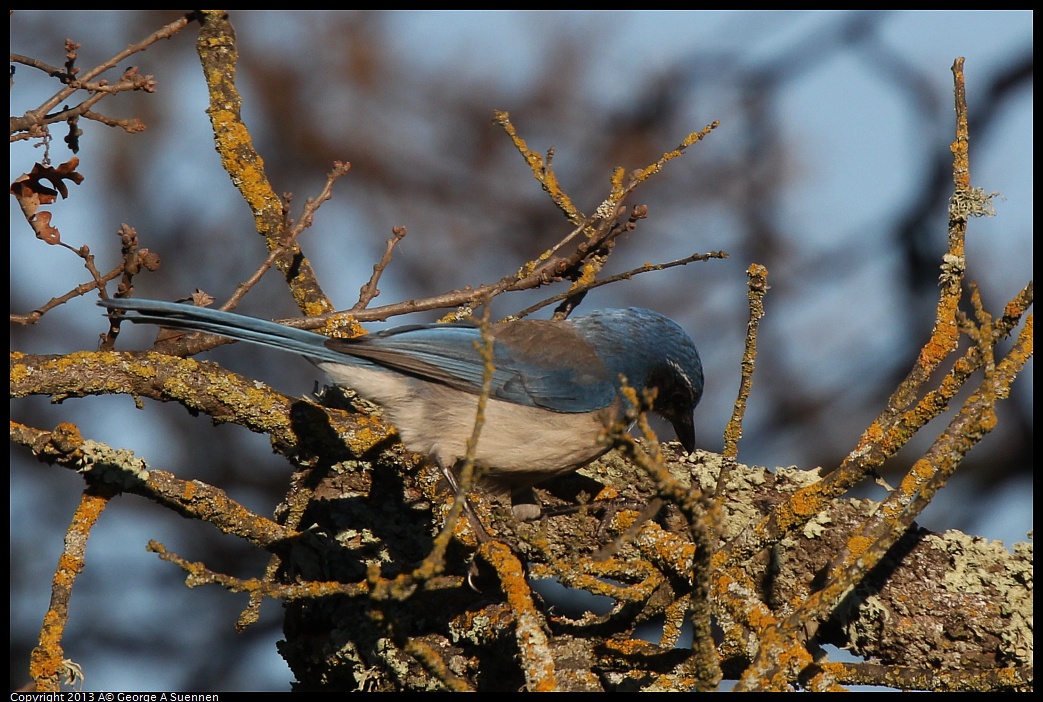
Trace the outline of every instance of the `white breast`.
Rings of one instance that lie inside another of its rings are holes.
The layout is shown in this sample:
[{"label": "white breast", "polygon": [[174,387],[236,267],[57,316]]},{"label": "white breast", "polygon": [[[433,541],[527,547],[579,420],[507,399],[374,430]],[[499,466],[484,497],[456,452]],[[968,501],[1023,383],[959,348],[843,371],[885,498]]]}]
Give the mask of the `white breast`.
[{"label": "white breast", "polygon": [[[611,409],[587,413],[561,413],[490,399],[486,405],[484,420],[475,457],[477,463],[488,468],[490,478],[513,484],[529,485],[579,468],[607,451],[598,439],[615,415]],[[316,364],[335,382],[352,388],[365,398],[381,406],[408,449],[435,458],[448,468],[466,456],[466,445],[475,425],[478,396],[442,386],[429,384],[393,372],[322,362]]]}]

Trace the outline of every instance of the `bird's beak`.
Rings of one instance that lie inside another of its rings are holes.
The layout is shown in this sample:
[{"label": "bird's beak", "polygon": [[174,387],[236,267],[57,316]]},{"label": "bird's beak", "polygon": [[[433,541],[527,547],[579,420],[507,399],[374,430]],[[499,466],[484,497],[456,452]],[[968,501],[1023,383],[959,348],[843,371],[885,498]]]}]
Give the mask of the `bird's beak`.
[{"label": "bird's beak", "polygon": [[695,447],[695,433],[692,412],[683,412],[669,419],[675,431],[678,440],[682,445],[687,453],[691,453]]}]

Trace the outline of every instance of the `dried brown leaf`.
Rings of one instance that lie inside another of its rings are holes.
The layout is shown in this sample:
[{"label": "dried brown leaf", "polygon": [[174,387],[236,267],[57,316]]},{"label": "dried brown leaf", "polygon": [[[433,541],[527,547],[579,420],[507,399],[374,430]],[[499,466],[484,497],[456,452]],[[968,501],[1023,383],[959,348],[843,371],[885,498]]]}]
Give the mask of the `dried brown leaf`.
[{"label": "dried brown leaf", "polygon": [[[68,180],[79,185],[85,177],[75,171],[79,163],[79,158],[73,158],[56,168],[36,163],[30,173],[19,176],[10,186],[10,192],[17,200],[27,221],[33,229],[37,237],[49,244],[60,244],[60,232],[51,223],[52,213],[39,210],[40,206],[55,202],[59,193],[63,199],[68,198],[68,190],[64,181]],[[52,187],[45,186],[44,181],[48,182]]]}]

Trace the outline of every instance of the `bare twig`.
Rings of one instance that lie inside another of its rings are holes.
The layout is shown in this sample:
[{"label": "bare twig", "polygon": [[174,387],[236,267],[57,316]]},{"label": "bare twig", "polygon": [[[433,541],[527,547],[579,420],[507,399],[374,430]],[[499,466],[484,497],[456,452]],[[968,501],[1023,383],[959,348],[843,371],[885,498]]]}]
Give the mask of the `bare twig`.
[{"label": "bare twig", "polygon": [[333,307],[319,285],[313,268],[296,243],[291,241],[284,249],[284,215],[281,202],[267,178],[263,160],[255,148],[249,130],[243,122],[241,112],[242,99],[236,85],[238,50],[234,31],[225,10],[201,10],[193,16],[200,21],[201,27],[196,44],[209,94],[208,114],[213,129],[215,144],[225,170],[253,213],[257,232],[263,236],[269,251],[281,251],[273,264],[287,277],[287,284],[298,307],[307,314],[332,313]]},{"label": "bare twig", "polygon": [[370,301],[381,293],[377,287],[381,275],[391,261],[393,251],[397,244],[403,239],[407,232],[406,227],[394,227],[392,231],[393,237],[387,240],[384,253],[379,262],[373,266],[373,273],[369,280],[360,290],[360,296],[358,302],[351,308],[350,312],[355,313],[367,307]]},{"label": "bare twig", "polygon": [[[132,44],[100,64],[78,76],[72,74],[71,68],[59,69],[26,57],[11,57],[13,61],[41,70],[65,83],[64,87],[34,109],[26,112],[23,116],[10,119],[10,132],[12,139],[38,136],[46,125],[64,121],[73,116],[87,116],[89,112],[92,119],[96,119],[96,113],[90,113],[90,107],[103,97],[119,92],[133,90],[154,91],[155,81],[151,76],[139,76],[134,68],[128,69],[117,83],[112,85],[101,82],[94,82],[94,78],[115,67],[132,55],[146,50],[161,39],[170,38],[188,26],[193,18],[192,14],[187,14],[153,33],[138,43]],[[66,102],[80,89],[92,93],[88,98],[76,106],[50,113],[52,109]],[[124,126],[119,120],[112,125]]]},{"label": "bare twig", "polygon": [[325,184],[317,197],[307,199],[299,220],[287,230],[279,245],[271,250],[265,260],[247,280],[237,286],[236,291],[220,309],[225,310],[233,310],[249,290],[256,285],[267,271],[296,244],[298,237],[313,223],[315,214],[322,204],[331,198],[334,183],[350,170],[350,163],[336,161],[327,176]]},{"label": "bare twig", "polygon": [[764,315],[764,306],[763,301],[769,287],[767,283],[768,270],[760,264],[752,264],[747,268],[748,282],[749,318],[743,358],[741,364],[741,378],[738,396],[733,406],[733,413],[726,428],[722,453],[725,458],[725,462],[719,475],[715,493],[715,497],[718,507],[722,506],[730,470],[737,458],[738,444],[742,434],[742,423],[748,399],[752,386],[752,377],[755,365],[759,324]]},{"label": "bare twig", "polygon": [[53,578],[50,603],[41,628],[38,646],[32,650],[29,671],[36,684],[36,692],[58,692],[63,670],[67,667],[61,643],[68,622],[69,606],[73,587],[78,575],[85,568],[87,543],[91,532],[116,491],[111,489],[85,489],[64,538],[64,549]]}]

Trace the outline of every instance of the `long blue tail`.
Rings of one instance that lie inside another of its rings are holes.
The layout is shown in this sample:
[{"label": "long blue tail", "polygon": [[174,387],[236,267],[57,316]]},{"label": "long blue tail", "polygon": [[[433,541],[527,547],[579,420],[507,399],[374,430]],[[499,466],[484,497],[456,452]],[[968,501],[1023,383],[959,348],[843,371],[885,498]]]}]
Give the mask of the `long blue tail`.
[{"label": "long blue tail", "polygon": [[301,354],[310,358],[341,363],[350,363],[353,359],[344,353],[331,350],[325,346],[329,338],[317,333],[286,326],[271,321],[224,311],[203,308],[187,304],[141,299],[116,299],[98,301],[99,305],[108,309],[123,310],[123,319],[131,322],[153,324],[169,328],[210,333],[237,340]]}]

